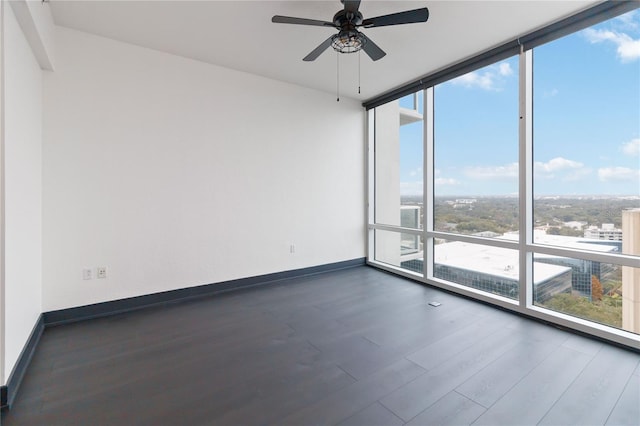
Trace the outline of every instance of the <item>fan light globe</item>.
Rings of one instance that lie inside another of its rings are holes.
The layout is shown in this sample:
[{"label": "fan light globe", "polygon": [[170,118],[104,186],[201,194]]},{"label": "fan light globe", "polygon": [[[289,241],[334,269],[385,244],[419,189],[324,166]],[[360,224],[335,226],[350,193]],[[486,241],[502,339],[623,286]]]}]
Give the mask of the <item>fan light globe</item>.
[{"label": "fan light globe", "polygon": [[333,36],[331,45],[336,52],[343,53],[353,53],[357,52],[362,49],[366,41],[358,31],[341,31],[340,33]]}]

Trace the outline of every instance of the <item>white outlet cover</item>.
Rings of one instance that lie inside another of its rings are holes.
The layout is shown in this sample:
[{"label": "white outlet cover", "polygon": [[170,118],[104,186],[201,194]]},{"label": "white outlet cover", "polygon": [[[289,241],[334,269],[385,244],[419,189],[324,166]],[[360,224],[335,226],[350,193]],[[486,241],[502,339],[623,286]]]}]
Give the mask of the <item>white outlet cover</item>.
[{"label": "white outlet cover", "polygon": [[97,270],[96,276],[100,279],[106,278],[107,273],[106,268],[107,267],[98,267]]}]

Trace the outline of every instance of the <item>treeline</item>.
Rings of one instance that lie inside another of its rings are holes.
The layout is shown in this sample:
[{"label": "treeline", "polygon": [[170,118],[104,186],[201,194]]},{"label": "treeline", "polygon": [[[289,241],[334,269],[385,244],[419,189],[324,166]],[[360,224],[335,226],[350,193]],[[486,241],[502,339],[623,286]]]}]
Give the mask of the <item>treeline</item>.
[{"label": "treeline", "polygon": [[477,198],[475,202],[470,204],[455,204],[455,199],[437,199],[435,203],[435,229],[439,231],[454,231],[467,234],[472,234],[482,232],[494,232],[500,234],[518,229],[518,200],[514,198]]},{"label": "treeline", "polygon": [[[516,197],[476,197],[474,202],[470,204],[456,203],[456,197],[437,197],[435,201],[435,231],[452,231],[468,234],[483,232],[494,232],[499,234],[518,230],[519,202]],[[640,208],[640,200],[612,198],[555,198],[553,199],[534,199],[534,214],[535,226],[550,226],[547,232],[551,234],[575,236],[583,236],[583,231],[564,226],[564,223],[574,221],[599,226],[604,223],[612,223],[617,228],[621,227],[622,210],[633,208]],[[403,204],[422,204],[422,199],[403,198]]]},{"label": "treeline", "polygon": [[606,198],[599,199],[548,199],[534,200],[535,221],[540,224],[544,224],[548,223],[551,225],[574,221],[585,222],[589,225],[595,225],[600,226],[604,223],[612,223],[619,229],[621,226],[622,210],[640,207],[640,200],[622,199],[614,198],[604,199]]}]

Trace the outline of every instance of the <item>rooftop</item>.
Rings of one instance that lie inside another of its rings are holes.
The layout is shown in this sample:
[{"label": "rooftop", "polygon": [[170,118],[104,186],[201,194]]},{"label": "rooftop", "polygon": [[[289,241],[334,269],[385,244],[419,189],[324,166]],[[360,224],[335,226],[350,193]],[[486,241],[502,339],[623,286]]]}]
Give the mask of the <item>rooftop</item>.
[{"label": "rooftop", "polygon": [[[618,247],[615,245],[602,244],[602,240],[590,238],[555,235],[546,234],[543,230],[534,230],[534,239],[535,243],[545,245],[556,246],[564,248],[582,250],[593,251],[605,253],[618,251]],[[499,238],[503,239],[517,241],[519,236],[518,231],[506,233]]]},{"label": "rooftop", "polygon": [[[458,269],[468,270],[516,281],[519,280],[519,273],[518,252],[514,250],[457,241],[435,245],[434,263]],[[572,268],[541,263],[536,263],[534,284],[546,281],[570,270]]]}]

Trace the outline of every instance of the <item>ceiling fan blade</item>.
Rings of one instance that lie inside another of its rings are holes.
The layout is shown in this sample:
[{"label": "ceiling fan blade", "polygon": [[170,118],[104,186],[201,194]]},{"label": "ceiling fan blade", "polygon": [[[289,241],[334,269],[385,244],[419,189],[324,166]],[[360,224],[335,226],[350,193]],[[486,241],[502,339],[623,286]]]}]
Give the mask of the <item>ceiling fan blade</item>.
[{"label": "ceiling fan blade", "polygon": [[276,15],[272,17],[272,22],[275,23],[296,24],[301,25],[322,26],[335,28],[334,23],[330,22],[310,19],[284,16]]},{"label": "ceiling fan blade", "polygon": [[311,52],[305,57],[304,56],[303,61],[313,61],[322,54],[325,50],[331,46],[333,36],[331,36],[322,43]]},{"label": "ceiling fan blade", "polygon": [[373,61],[377,61],[386,55],[386,53],[369,38],[365,34],[361,33],[359,34],[366,40],[362,48],[365,52]]},{"label": "ceiling fan blade", "polygon": [[421,22],[425,22],[428,20],[429,14],[428,8],[417,9],[380,16],[363,20],[362,24],[360,26],[367,28],[386,26]]},{"label": "ceiling fan blade", "polygon": [[341,1],[344,5],[344,10],[348,12],[352,12],[354,13],[358,11],[361,0],[342,0]]}]

